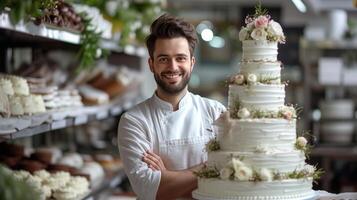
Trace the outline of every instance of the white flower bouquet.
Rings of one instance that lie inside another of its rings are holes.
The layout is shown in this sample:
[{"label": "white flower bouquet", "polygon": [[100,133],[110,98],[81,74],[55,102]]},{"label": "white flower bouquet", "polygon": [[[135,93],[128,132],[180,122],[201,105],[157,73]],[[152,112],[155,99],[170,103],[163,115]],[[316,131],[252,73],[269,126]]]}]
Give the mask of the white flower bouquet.
[{"label": "white flower bouquet", "polygon": [[251,40],[266,40],[274,42],[285,43],[285,36],[282,29],[281,25],[275,21],[268,15],[261,15],[254,17],[248,16],[245,20],[246,26],[245,26],[240,30],[239,35],[239,39],[240,41]]}]

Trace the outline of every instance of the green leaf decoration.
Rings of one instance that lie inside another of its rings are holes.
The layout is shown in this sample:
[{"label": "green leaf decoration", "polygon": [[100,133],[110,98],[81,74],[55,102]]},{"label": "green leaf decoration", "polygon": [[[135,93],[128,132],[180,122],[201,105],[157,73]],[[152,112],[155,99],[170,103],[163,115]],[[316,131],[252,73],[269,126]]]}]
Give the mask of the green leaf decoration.
[{"label": "green leaf decoration", "polygon": [[207,152],[211,152],[220,150],[220,145],[217,139],[218,138],[214,138],[210,140],[206,145],[206,150]]},{"label": "green leaf decoration", "polygon": [[216,178],[220,177],[220,174],[217,168],[215,167],[209,167],[205,165],[205,166],[200,169],[199,171],[193,173],[197,176],[201,178]]},{"label": "green leaf decoration", "polygon": [[255,7],[254,19],[255,18],[256,18],[260,16],[266,15],[268,14],[268,10],[264,8],[262,8],[261,1],[259,1],[259,2]]}]

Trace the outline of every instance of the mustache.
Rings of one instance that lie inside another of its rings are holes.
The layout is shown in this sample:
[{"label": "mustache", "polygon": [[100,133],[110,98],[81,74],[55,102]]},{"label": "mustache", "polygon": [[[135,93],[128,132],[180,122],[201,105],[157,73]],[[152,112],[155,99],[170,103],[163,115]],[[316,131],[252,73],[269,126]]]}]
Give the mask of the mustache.
[{"label": "mustache", "polygon": [[174,71],[166,71],[161,73],[161,75],[178,75],[183,74],[183,72],[178,70]]}]

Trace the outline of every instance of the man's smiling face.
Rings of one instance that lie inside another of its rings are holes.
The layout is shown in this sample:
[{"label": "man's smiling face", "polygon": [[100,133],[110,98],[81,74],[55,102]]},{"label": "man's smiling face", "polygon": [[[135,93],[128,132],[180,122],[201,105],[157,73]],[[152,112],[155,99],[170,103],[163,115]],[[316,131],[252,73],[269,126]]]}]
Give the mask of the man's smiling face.
[{"label": "man's smiling face", "polygon": [[157,39],[155,44],[155,48],[153,58],[150,58],[149,61],[150,68],[154,75],[157,84],[160,89],[169,94],[175,94],[179,93],[185,89],[190,79],[191,74],[195,60],[193,56],[190,54],[188,41],[183,37],[177,37],[179,38],[163,39]]}]

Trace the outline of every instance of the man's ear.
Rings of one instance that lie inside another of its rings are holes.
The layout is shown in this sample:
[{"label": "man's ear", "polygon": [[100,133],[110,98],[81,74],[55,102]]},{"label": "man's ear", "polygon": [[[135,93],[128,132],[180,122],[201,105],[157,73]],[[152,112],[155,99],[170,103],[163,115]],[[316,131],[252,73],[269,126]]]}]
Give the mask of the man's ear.
[{"label": "man's ear", "polygon": [[153,63],[153,58],[152,60],[150,56],[148,59],[148,64],[150,68],[150,71],[153,72],[154,72],[153,69],[154,64]]},{"label": "man's ear", "polygon": [[191,71],[192,71],[196,61],[194,56],[192,56],[191,63]]}]

